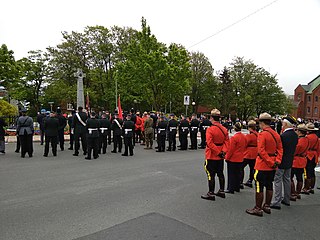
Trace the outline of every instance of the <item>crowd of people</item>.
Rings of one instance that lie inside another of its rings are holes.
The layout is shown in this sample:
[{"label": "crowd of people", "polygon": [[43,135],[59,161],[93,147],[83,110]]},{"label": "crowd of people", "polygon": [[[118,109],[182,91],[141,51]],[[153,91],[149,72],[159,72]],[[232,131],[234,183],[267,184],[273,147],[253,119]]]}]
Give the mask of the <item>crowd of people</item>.
[{"label": "crowd of people", "polygon": [[[133,109],[121,117],[117,112],[110,114],[107,110],[98,114],[94,112],[87,113],[81,106],[77,111],[73,111],[69,117],[63,114],[59,107],[56,112],[48,112],[44,110],[36,117],[40,127],[40,144],[45,145],[43,157],[48,157],[50,144],[53,156],[57,156],[57,148],[64,152],[64,139],[65,129],[68,124],[70,131],[70,145],[69,150],[74,150],[73,156],[79,156],[80,150],[80,143],[85,159],[89,160],[98,158],[100,154],[106,154],[108,145],[114,144],[111,153],[122,153],[123,143],[124,141],[124,151],[122,156],[133,156],[135,143],[143,145],[145,150],[153,149],[153,142],[157,139],[156,152],[183,150],[189,150],[205,149],[205,162],[204,166],[208,179],[208,192],[200,198],[214,201],[216,197],[226,198],[226,194],[235,194],[246,186],[252,188],[255,184],[255,208],[245,210],[249,214],[263,217],[263,213],[270,214],[272,209],[281,209],[281,205],[290,206],[290,202],[301,198],[301,194],[313,194],[316,180],[315,171],[320,153],[320,144],[317,134],[319,130],[313,121],[304,122],[291,116],[287,116],[275,121],[268,112],[261,114],[258,119],[252,119],[247,122],[236,121],[232,127],[236,134],[229,138],[230,122],[223,120],[219,110],[214,108],[209,115],[203,115],[200,120],[195,113],[189,118],[182,114],[179,119],[172,113],[168,119],[165,115],[152,112],[145,112],[141,114]],[[23,159],[28,152],[29,157],[33,157],[33,141],[34,129],[33,119],[26,114],[27,110],[22,110],[16,121],[17,147],[15,152],[20,152]],[[4,134],[0,135],[0,152],[4,152]],[[249,165],[249,179],[244,183],[245,167]],[[215,193],[215,178],[217,174],[220,189]],[[224,170],[225,162],[227,166],[227,189],[225,182]],[[242,132],[244,123],[249,131],[248,135]],[[198,146],[198,132],[200,132],[201,141]],[[177,134],[181,146],[177,146]],[[188,147],[188,138],[191,142]],[[1,119],[0,124],[4,124]],[[4,130],[0,126],[0,131]]]}]

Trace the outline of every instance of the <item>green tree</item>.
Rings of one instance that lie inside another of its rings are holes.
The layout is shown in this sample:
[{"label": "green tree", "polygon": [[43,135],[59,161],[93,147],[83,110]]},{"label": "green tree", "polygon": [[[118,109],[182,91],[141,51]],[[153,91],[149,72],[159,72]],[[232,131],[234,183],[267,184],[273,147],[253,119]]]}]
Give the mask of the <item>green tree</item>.
[{"label": "green tree", "polygon": [[4,100],[0,100],[0,117],[3,116],[15,116],[17,115],[17,111],[16,107],[15,107],[7,102],[7,101]]}]

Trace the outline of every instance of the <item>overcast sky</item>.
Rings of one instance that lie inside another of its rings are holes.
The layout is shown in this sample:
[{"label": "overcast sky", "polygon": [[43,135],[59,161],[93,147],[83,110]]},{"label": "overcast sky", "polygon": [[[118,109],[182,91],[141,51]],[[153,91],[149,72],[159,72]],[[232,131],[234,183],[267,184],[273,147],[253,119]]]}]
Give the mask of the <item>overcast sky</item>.
[{"label": "overcast sky", "polygon": [[[44,50],[49,46],[54,46],[61,42],[62,38],[61,31],[82,31],[85,26],[100,25],[108,27],[115,25],[132,27],[140,30],[140,20],[143,15],[159,41],[169,44],[173,42],[182,44],[190,50],[203,52],[210,60],[215,70],[219,70],[230,63],[235,56],[241,56],[252,60],[272,73],[278,75],[279,84],[287,94],[293,94],[293,90],[299,83],[306,84],[320,74],[320,0],[256,0],[164,0],[158,1],[146,0],[16,0],[2,0],[0,5],[1,9],[0,20],[0,44],[5,44],[15,52],[16,60],[26,56],[28,51],[39,49]],[[193,45],[272,2],[274,3],[234,26],[195,46]]]}]

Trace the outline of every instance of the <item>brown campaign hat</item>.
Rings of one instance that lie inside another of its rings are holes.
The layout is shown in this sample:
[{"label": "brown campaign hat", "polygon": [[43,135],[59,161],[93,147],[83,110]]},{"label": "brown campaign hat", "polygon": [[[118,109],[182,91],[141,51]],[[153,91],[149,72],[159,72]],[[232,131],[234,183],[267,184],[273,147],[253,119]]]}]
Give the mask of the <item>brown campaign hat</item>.
[{"label": "brown campaign hat", "polygon": [[271,121],[275,119],[273,118],[271,118],[273,117],[269,114],[265,112],[265,113],[260,114],[259,119],[260,120],[271,120]]},{"label": "brown campaign hat", "polygon": [[252,120],[251,120],[248,122],[248,126],[251,127],[256,127],[256,121]]},{"label": "brown campaign hat", "polygon": [[307,132],[308,130],[307,126],[304,124],[299,124],[296,129],[300,131],[302,131]]},{"label": "brown campaign hat", "polygon": [[306,126],[308,131],[318,131],[319,129],[314,127],[316,126],[312,123],[308,123]]},{"label": "brown campaign hat", "polygon": [[220,116],[221,114],[221,112],[217,109],[212,109],[211,111],[211,115],[214,116]]}]

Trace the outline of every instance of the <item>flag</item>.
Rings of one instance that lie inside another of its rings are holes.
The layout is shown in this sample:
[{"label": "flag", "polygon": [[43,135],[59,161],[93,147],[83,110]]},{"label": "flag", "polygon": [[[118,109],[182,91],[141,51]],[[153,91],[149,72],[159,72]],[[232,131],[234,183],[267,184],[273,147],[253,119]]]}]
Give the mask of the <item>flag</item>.
[{"label": "flag", "polygon": [[118,109],[119,119],[123,119],[122,110],[121,105],[120,96],[119,94],[118,101]]},{"label": "flag", "polygon": [[86,102],[86,108],[88,112],[90,112],[90,108],[89,95],[87,91]]}]

